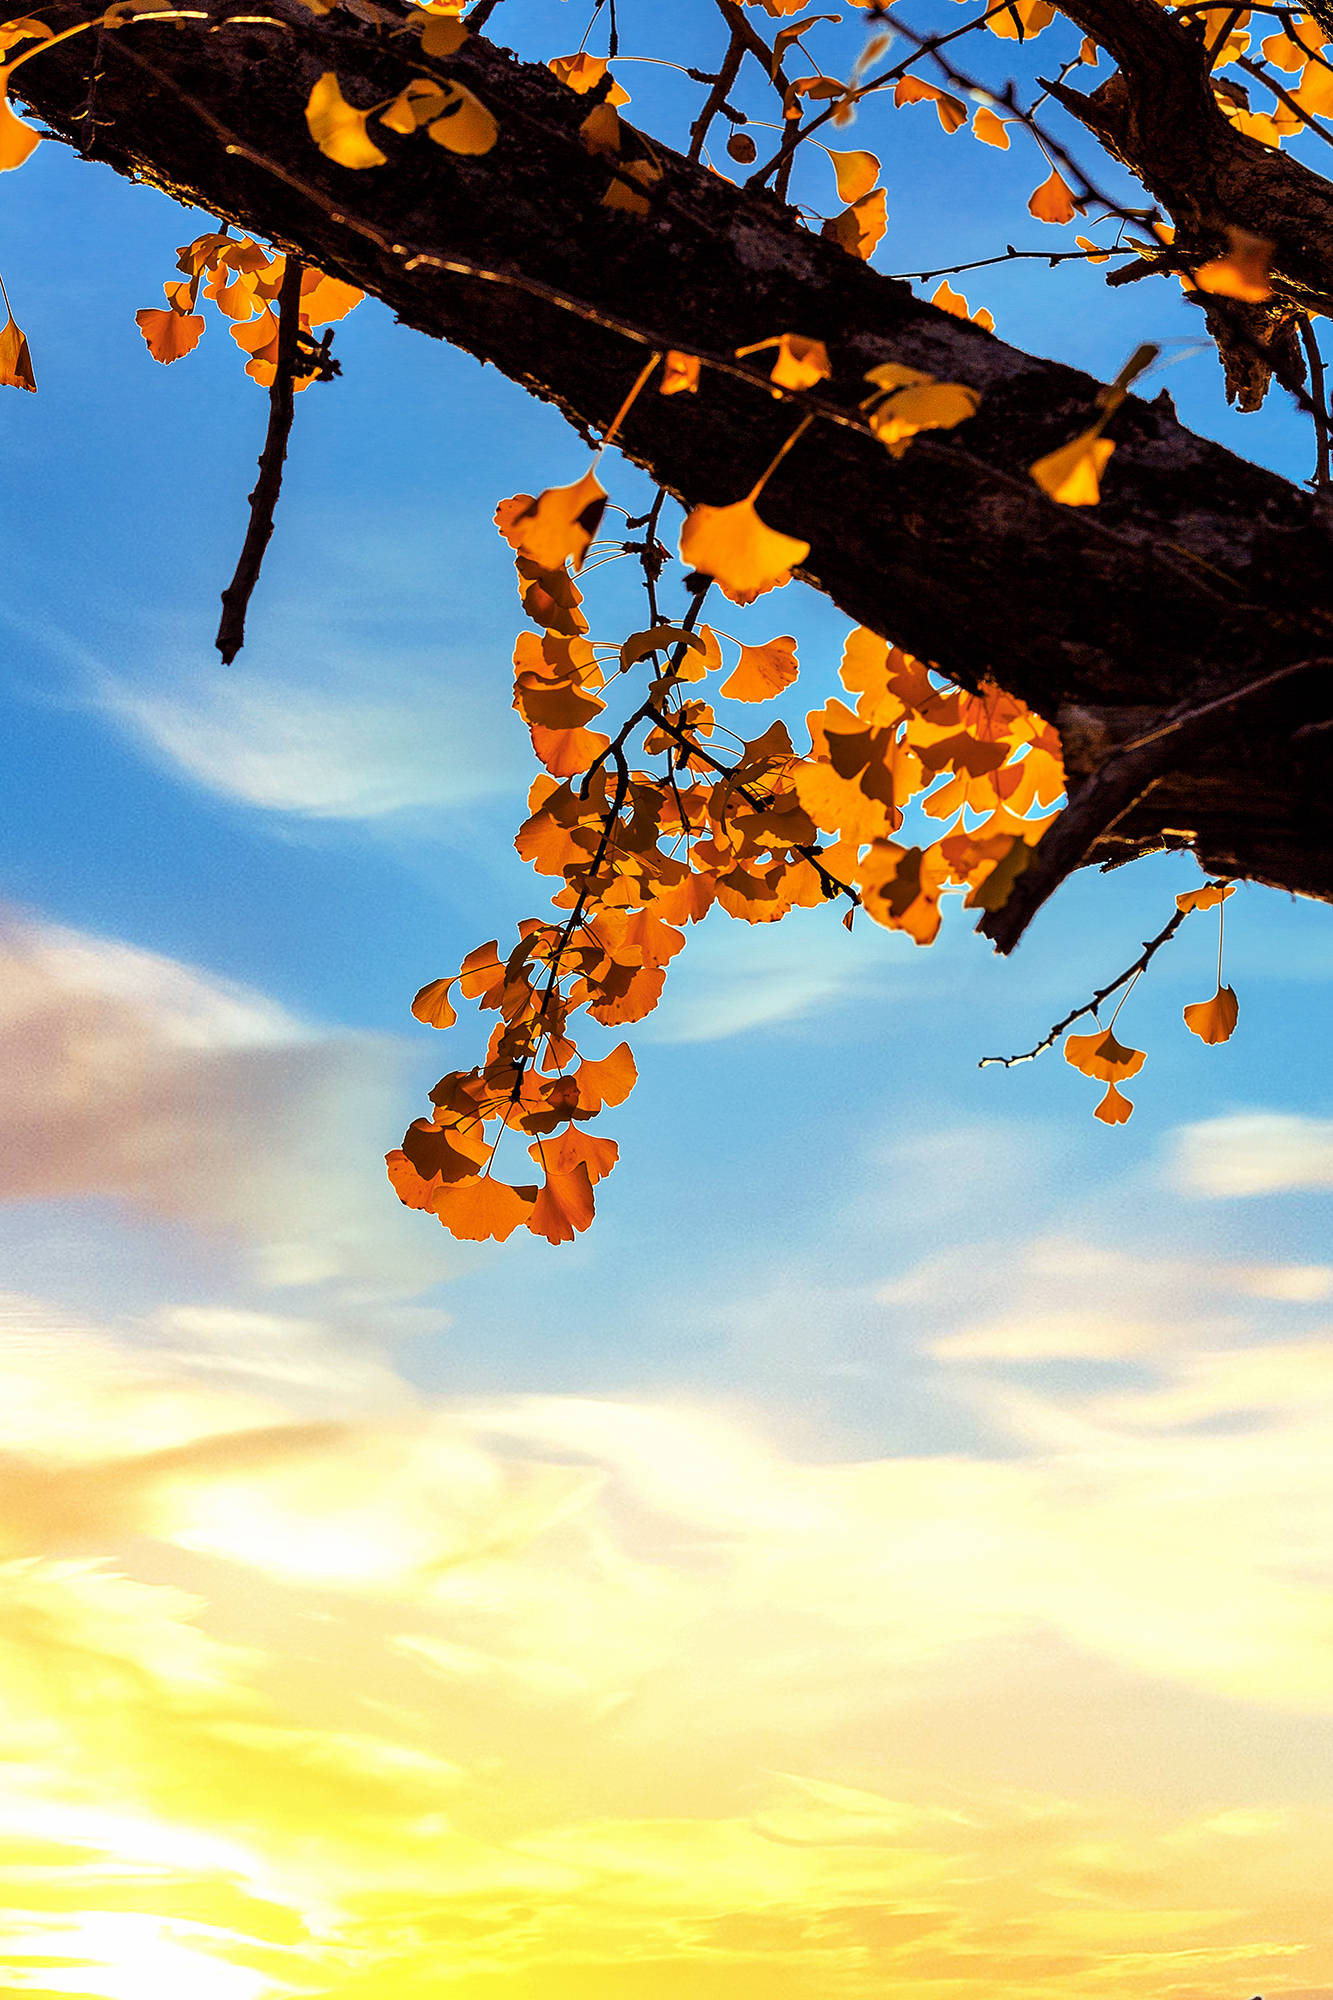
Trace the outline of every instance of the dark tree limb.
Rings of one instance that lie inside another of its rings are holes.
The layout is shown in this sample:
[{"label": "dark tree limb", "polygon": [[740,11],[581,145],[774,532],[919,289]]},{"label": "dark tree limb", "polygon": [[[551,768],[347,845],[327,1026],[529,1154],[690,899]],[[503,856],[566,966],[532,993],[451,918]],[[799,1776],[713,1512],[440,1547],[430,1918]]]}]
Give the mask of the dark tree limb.
[{"label": "dark tree limb", "polygon": [[222,594],[222,614],[215,643],[225,665],[230,665],[244,644],[246,613],[272,533],[294,413],[300,309],[300,293],[304,267],[296,256],[287,256],[279,296],[279,326],[274,380],[270,387],[270,407],[266,437],[258,463],[259,477],[249,497],[250,518],[233,580]]},{"label": "dark tree limb", "polygon": [[[605,207],[611,171],[579,139],[587,100],[475,35],[448,61],[423,62],[398,1],[316,17],[297,0],[271,0],[231,25],[217,0],[209,19],[131,23],[104,37],[94,156],[251,230],[384,299],[406,323],[460,346],[556,404],[584,435],[603,429],[649,349],[679,348],[710,360],[698,396],[640,396],[618,442],[670,492],[690,502],[734,502],[790,433],[792,414],[735,350],[787,330],[825,340],[836,372],[819,394],[796,398],[819,418],[764,489],[764,519],[811,544],[801,574],[854,617],[974,688],[988,676],[1060,725],[1076,803],[1109,756],[1183,710],[1223,704],[1206,736],[1174,731],[1154,782],[1087,834],[1069,867],[1190,843],[1212,874],[1245,875],[1333,901],[1333,675],[1302,672],[1227,718],[1234,693],[1333,649],[1333,520],[1325,502],[1183,429],[1166,403],[1126,398],[1107,428],[1116,445],[1097,508],[1058,507],[1034,484],[1027,467],[1088,427],[1100,385],[938,311],[807,230],[769,193],[737,188],[653,142],[661,172],[647,217]],[[501,136],[490,154],[465,158],[375,125],[388,165],[356,173],[327,160],[310,141],[303,114],[313,83],[331,69],[351,104],[383,102],[414,72],[458,77],[495,113]],[[1272,236],[1282,215],[1304,203],[1288,263],[1333,290],[1333,189],[1296,162],[1235,136],[1209,98],[1195,121],[1227,158],[1200,166],[1206,207],[1228,172],[1252,208],[1231,216]],[[865,369],[890,360],[978,390],[979,414],[955,431],[917,439],[901,462],[889,458],[858,415]],[[1069,0],[1068,12],[1148,79],[1186,37],[1148,0]],[[60,135],[78,138],[87,94],[85,37],[75,37],[23,66],[14,82]],[[73,0],[56,0],[46,13],[55,28],[79,18]]]}]

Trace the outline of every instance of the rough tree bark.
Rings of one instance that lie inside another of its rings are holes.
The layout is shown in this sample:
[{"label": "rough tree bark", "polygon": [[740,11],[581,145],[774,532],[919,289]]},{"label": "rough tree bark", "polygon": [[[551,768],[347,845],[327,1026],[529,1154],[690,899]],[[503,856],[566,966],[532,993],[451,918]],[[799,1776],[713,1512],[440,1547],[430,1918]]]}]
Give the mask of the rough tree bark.
[{"label": "rough tree bark", "polygon": [[[604,425],[649,350],[674,346],[733,366],[706,370],[699,396],[640,397],[619,443],[679,498],[718,504],[738,499],[792,427],[793,411],[733,365],[735,348],[787,330],[825,339],[836,370],[813,424],[764,493],[764,517],[812,546],[802,574],[849,614],[972,685],[987,674],[1059,723],[1073,777],[1071,809],[1012,911],[986,926],[1004,949],[1057,881],[1076,865],[1190,843],[1208,868],[1333,900],[1333,513],[1326,503],[1181,428],[1167,401],[1127,400],[1109,426],[1117,445],[1098,509],[1068,509],[1046,499],[1025,467],[1087,426],[1098,384],[940,312],[805,229],[769,194],[739,189],[651,141],[662,174],[645,217],[605,206],[612,170],[579,139],[590,101],[475,35],[448,61],[422,61],[397,1],[316,17],[298,0],[267,0],[245,12],[217,1],[197,17],[77,36],[26,64],[13,81],[32,108],[84,154],[263,235],[382,298],[407,324],[464,348],[557,405],[582,432]],[[331,69],[353,105],[384,101],[413,72],[458,77],[495,113],[501,136],[491,153],[467,159],[375,127],[389,164],[357,173],[328,161],[311,143],[302,113],[314,81]],[[1278,258],[1306,284],[1333,291],[1333,189],[1296,162],[1246,141],[1193,178],[1189,225],[1203,236],[1233,220],[1279,236]],[[979,389],[980,413],[956,432],[921,438],[895,463],[855,418],[864,369],[891,359]],[[1168,74],[1150,0],[1071,0],[1067,9],[1125,64]],[[1119,151],[1154,155],[1146,179],[1170,201],[1160,163],[1167,146],[1150,91],[1141,114],[1120,121]],[[1210,103],[1190,129],[1199,145],[1226,122]],[[57,30],[81,17],[70,0],[43,12]],[[1177,66],[1178,89],[1197,98],[1197,80]]]}]

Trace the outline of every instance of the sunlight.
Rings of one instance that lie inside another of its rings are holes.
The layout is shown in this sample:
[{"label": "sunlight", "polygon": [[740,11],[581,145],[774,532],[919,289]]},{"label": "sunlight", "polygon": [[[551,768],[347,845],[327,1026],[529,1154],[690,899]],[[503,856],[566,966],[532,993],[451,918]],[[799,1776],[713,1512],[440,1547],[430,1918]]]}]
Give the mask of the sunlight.
[{"label": "sunlight", "polygon": [[5,1968],[11,1991],[41,1990],[111,2000],[238,2000],[273,2000],[296,1989],[253,1967],[217,1956],[217,1950],[235,1947],[252,1951],[252,1941],[207,1926],[142,1914],[93,1911],[66,1923],[31,1930],[22,1941],[36,1963],[22,1965],[22,1952]]}]

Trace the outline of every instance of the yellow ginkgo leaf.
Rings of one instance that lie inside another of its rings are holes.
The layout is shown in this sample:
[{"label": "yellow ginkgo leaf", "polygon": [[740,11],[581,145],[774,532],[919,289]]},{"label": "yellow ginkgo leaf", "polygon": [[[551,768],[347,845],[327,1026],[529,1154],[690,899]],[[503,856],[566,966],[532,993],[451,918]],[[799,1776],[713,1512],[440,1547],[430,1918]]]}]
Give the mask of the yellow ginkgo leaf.
[{"label": "yellow ginkgo leaf", "polygon": [[1141,1069],[1146,1059],[1145,1052],[1120,1044],[1110,1028],[1083,1035],[1068,1035],[1063,1050],[1065,1060],[1085,1075],[1104,1081],[1127,1080]]},{"label": "yellow ginkgo leaf", "polygon": [[769,378],[782,388],[806,389],[831,376],[832,370],[825,343],[821,340],[794,334],[783,335],[735,349],[738,360],[773,348],[777,350]]},{"label": "yellow ginkgo leaf", "polygon": [[591,468],[578,482],[546,490],[513,518],[508,536],[518,553],[544,569],[557,570],[569,559],[578,571],[604,512],[607,494]]},{"label": "yellow ginkgo leaf", "polygon": [[726,507],[698,506],[691,511],[682,527],[679,546],[682,560],[703,574],[714,576],[727,590],[744,596],[760,593],[787,580],[791,570],[809,554],[809,543],[774,530],[762,521],[749,497]]},{"label": "yellow ginkgo leaf", "polygon": [[203,315],[158,309],[145,309],[136,313],[136,321],[153,357],[166,366],[194,350],[206,329]]},{"label": "yellow ginkgo leaf", "polygon": [[1006,123],[987,107],[982,106],[977,109],[974,115],[972,128],[975,137],[984,143],[1003,149],[1009,149],[1010,141]]},{"label": "yellow ginkgo leaf", "polygon": [[0,69],[0,172],[17,168],[24,163],[40,141],[40,135],[16,116],[9,104],[7,95],[8,69]]},{"label": "yellow ginkgo leaf", "polygon": [[1195,890],[1178,894],[1175,899],[1178,910],[1186,914],[1216,906],[1233,894],[1237,886],[1235,882],[1218,880],[1207,883]]},{"label": "yellow ginkgo leaf", "polygon": [[641,216],[651,213],[650,192],[662,178],[662,169],[649,159],[642,158],[622,165],[602,199],[602,205]]},{"label": "yellow ginkgo leaf", "polygon": [[1227,232],[1229,249],[1226,255],[1203,264],[1193,273],[1196,286],[1202,291],[1251,303],[1259,303],[1271,298],[1273,289],[1270,278],[1271,262],[1275,247],[1273,240],[1236,227],[1228,227]]},{"label": "yellow ginkgo leaf", "polygon": [[1115,448],[1114,442],[1090,430],[1058,450],[1040,459],[1029,467],[1032,478],[1058,503],[1073,506],[1097,505],[1100,499],[1100,478]]},{"label": "yellow ginkgo leaf", "polygon": [[422,27],[421,48],[424,55],[434,58],[453,56],[468,38],[468,31],[453,11],[431,15]]},{"label": "yellow ginkgo leaf", "polygon": [[839,198],[846,204],[853,205],[873,189],[878,177],[881,163],[874,154],[863,150],[836,151],[830,149],[829,157],[834,167]]},{"label": "yellow ginkgo leaf", "polygon": [[495,146],[499,128],[494,117],[473,93],[460,84],[451,81],[443,86],[446,99],[443,114],[427,127],[428,137],[437,144],[455,154],[473,156],[485,154]]},{"label": "yellow ginkgo leaf", "polygon": [[408,135],[440,115],[447,101],[445,88],[427,77],[416,77],[411,79],[389,108],[380,114],[380,122],[393,131]]},{"label": "yellow ginkgo leaf", "polygon": [[[608,72],[608,61],[584,51],[571,56],[552,58],[546,66],[576,94],[586,95],[599,85]],[[614,107],[630,102],[630,94],[623,86],[613,80],[602,101]]]},{"label": "yellow ginkgo leaf", "polygon": [[457,975],[449,978],[435,979],[420,989],[411,1004],[411,1012],[421,1023],[445,1030],[456,1022],[457,1014],[450,1002],[450,992]]},{"label": "yellow ginkgo leaf", "polygon": [[1206,1001],[1187,1005],[1183,1010],[1183,1019],[1190,1031],[1205,1043],[1214,1045],[1228,1041],[1235,1029],[1238,1017],[1238,1001],[1233,989],[1220,985],[1214,996]]},{"label": "yellow ginkgo leaf", "polygon": [[662,375],[659,385],[659,392],[665,396],[684,392],[697,393],[701,365],[698,357],[672,350],[665,355]]},{"label": "yellow ginkgo leaf", "polygon": [[880,389],[890,391],[910,387],[930,385],[936,379],[926,372],[900,364],[882,363],[865,372],[864,379]]},{"label": "yellow ginkgo leaf", "polygon": [[938,309],[956,317],[966,319],[970,318],[970,309],[964,296],[956,291],[944,279],[930,299],[930,303]]},{"label": "yellow ginkgo leaf", "polygon": [[0,385],[16,387],[35,392],[36,384],[26,337],[16,324],[11,315],[0,329]]},{"label": "yellow ginkgo leaf", "polygon": [[837,243],[840,248],[864,261],[868,260],[887,231],[887,192],[880,186],[823,223],[821,234]]},{"label": "yellow ginkgo leaf", "polygon": [[336,163],[352,169],[366,169],[385,163],[386,156],[369,138],[366,128],[369,112],[357,110],[343,98],[335,72],[325,72],[314,86],[306,107],[306,120],[310,134],[320,151]]},{"label": "yellow ginkgo leaf", "polygon": [[1131,1117],[1134,1107],[1133,1103],[1111,1082],[1094,1112],[1094,1116],[1102,1122],[1113,1125],[1123,1124]]},{"label": "yellow ginkgo leaf", "polygon": [[1038,219],[1053,224],[1068,224],[1076,214],[1082,212],[1082,204],[1076,201],[1069,187],[1057,170],[1052,168],[1050,175],[1033,194],[1028,203],[1029,212]]},{"label": "yellow ginkgo leaf", "polygon": [[869,424],[895,457],[902,455],[912,437],[923,430],[953,427],[974,415],[981,399],[978,392],[962,384],[928,381],[905,387],[894,393],[869,416]]}]

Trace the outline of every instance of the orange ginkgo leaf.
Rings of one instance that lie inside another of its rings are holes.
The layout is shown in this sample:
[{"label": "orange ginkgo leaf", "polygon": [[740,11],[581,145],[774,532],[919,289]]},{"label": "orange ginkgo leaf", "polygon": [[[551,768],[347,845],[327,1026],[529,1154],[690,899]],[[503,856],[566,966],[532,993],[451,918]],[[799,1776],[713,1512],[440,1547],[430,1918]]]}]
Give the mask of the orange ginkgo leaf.
[{"label": "orange ginkgo leaf", "polygon": [[596,758],[609,748],[610,739],[604,734],[581,727],[562,729],[530,724],[530,732],[535,753],[548,772],[557,777],[570,777],[586,771]]},{"label": "orange ginkgo leaf", "polygon": [[1177,909],[1186,914],[1215,907],[1233,894],[1237,885],[1234,881],[1210,881],[1197,889],[1179,894],[1175,899]]},{"label": "orange ginkgo leaf", "polygon": [[1228,249],[1226,255],[1203,264],[1194,273],[1194,283],[1201,291],[1253,303],[1264,302],[1273,295],[1270,273],[1275,244],[1274,240],[1237,227],[1227,227]]},{"label": "orange ginkgo leaf", "polygon": [[12,386],[35,392],[36,384],[26,337],[11,316],[0,329],[0,386]]},{"label": "orange ginkgo leaf", "polygon": [[[570,56],[552,58],[547,67],[576,94],[586,95],[599,85],[607,74],[608,61],[584,51]],[[631,102],[629,92],[617,81],[612,80],[602,101],[614,107]]]},{"label": "orange ginkgo leaf", "polygon": [[488,1176],[444,1185],[433,1193],[430,1206],[445,1228],[457,1238],[470,1241],[496,1240],[505,1241],[517,1227],[526,1222],[536,1203],[538,1190],[535,1185],[515,1187]]},{"label": "orange ginkgo leaf", "polygon": [[7,93],[8,70],[0,67],[0,172],[16,169],[24,163],[40,141],[40,135],[17,116],[10,106]]},{"label": "orange ginkgo leaf", "polygon": [[1008,149],[1011,145],[1006,123],[987,107],[981,106],[974,113],[972,128],[974,136],[982,142],[1000,149]]},{"label": "orange ginkgo leaf", "polygon": [[1123,1095],[1114,1082],[1110,1082],[1104,1095],[1094,1110],[1094,1117],[1106,1124],[1117,1125],[1125,1123],[1131,1117],[1134,1107],[1133,1102]]},{"label": "orange ginkgo leaf", "polygon": [[446,100],[442,114],[427,126],[427,136],[436,144],[458,155],[473,156],[485,154],[496,145],[499,129],[496,119],[474,94],[459,83],[451,81],[442,86]]},{"label": "orange ginkgo leaf", "polygon": [[840,248],[864,261],[868,260],[887,231],[887,192],[880,186],[864,196],[822,224],[821,234],[837,243]]},{"label": "orange ginkgo leaf", "polygon": [[1071,1035],[1066,1038],[1063,1052],[1066,1060],[1082,1073],[1095,1079],[1110,1082],[1125,1080],[1138,1073],[1146,1059],[1145,1052],[1129,1048],[1119,1043],[1112,1031],[1100,1029],[1085,1035]]},{"label": "orange ginkgo leaf", "polygon": [[595,1185],[612,1171],[618,1160],[618,1144],[613,1140],[592,1134],[571,1123],[559,1136],[544,1142],[544,1158],[547,1169],[567,1174],[580,1164],[585,1170],[591,1183]]},{"label": "orange ginkgo leaf", "polygon": [[929,376],[896,364],[884,364],[869,371],[865,378],[890,394],[869,414],[869,424],[895,457],[901,457],[912,437],[927,429],[950,428],[974,416],[981,400],[978,392],[963,384],[940,382]]},{"label": "orange ginkgo leaf", "polygon": [[789,580],[791,569],[809,554],[808,542],[776,532],[761,520],[751,499],[747,498],[726,507],[698,506],[691,511],[681,529],[679,547],[682,560],[693,568],[717,579],[727,595],[745,601]]},{"label": "orange ginkgo leaf", "polygon": [[570,559],[576,572],[581,567],[605,509],[607,495],[592,469],[571,485],[547,489],[514,514],[502,531],[518,552],[543,569],[556,570]]},{"label": "orange ginkgo leaf", "polygon": [[1094,429],[1081,435],[1069,444],[1035,462],[1029,469],[1031,475],[1051,498],[1064,505],[1076,506],[1097,505],[1100,499],[1100,478],[1115,448],[1114,442],[1103,437]]},{"label": "orange ginkgo leaf", "polygon": [[[591,1180],[585,1164],[577,1163],[568,1172],[548,1168],[545,1181],[526,1220],[526,1227],[533,1233],[544,1237],[553,1244],[569,1241],[590,1226],[594,1213],[594,1199]],[[529,1149],[540,1160],[540,1148],[535,1146]]]},{"label": "orange ginkgo leaf", "polygon": [[312,89],[306,108],[306,121],[311,136],[322,153],[336,163],[351,169],[366,169],[385,163],[387,156],[370,140],[366,128],[369,111],[358,111],[343,98],[335,72],[325,72]]},{"label": "orange ginkgo leaf", "polygon": [[666,353],[658,393],[669,395],[685,392],[697,393],[701,364],[699,358],[672,349]]},{"label": "orange ginkgo leaf", "polygon": [[617,1106],[627,1098],[638,1080],[637,1068],[629,1045],[622,1041],[604,1059],[584,1059],[576,1073],[579,1093],[580,1115],[594,1117],[606,1105]]},{"label": "orange ginkgo leaf", "polygon": [[830,149],[829,156],[834,168],[839,198],[850,207],[874,189],[882,164],[874,154],[863,150],[836,151]]},{"label": "orange ginkgo leaf", "polygon": [[458,1019],[456,1012],[450,1003],[449,996],[457,975],[429,982],[418,991],[411,1004],[411,1013],[423,1024],[446,1030]]},{"label": "orange ginkgo leaf", "polygon": [[468,38],[468,31],[453,10],[427,18],[422,30],[421,45],[422,53],[429,57],[446,57],[454,55]]},{"label": "orange ginkgo leaf", "polygon": [[136,313],[136,321],[153,357],[165,366],[194,350],[203,334],[206,322],[201,314],[183,314],[163,309],[144,309]]},{"label": "orange ginkgo leaf", "polygon": [[1034,192],[1028,203],[1029,212],[1037,219],[1053,224],[1066,224],[1072,220],[1075,214],[1083,212],[1083,205],[1075,199],[1070,188],[1056,169],[1052,168],[1050,175]]},{"label": "orange ginkgo leaf", "polygon": [[822,340],[791,334],[784,334],[778,337],[735,349],[738,360],[774,347],[776,354],[769,378],[781,388],[806,389],[831,376],[832,369],[826,347]]},{"label": "orange ginkgo leaf", "polygon": [[898,80],[894,94],[894,104],[899,107],[913,102],[934,102],[943,130],[950,135],[968,121],[966,105],[957,97],[910,75],[905,75]]},{"label": "orange ginkgo leaf", "polygon": [[994,331],[994,317],[986,308],[980,308],[973,314],[965,297],[956,291],[944,279],[932,296],[930,303],[938,309],[960,318],[966,319],[988,331]]},{"label": "orange ginkgo leaf", "polygon": [[1190,1032],[1209,1045],[1226,1042],[1235,1030],[1238,1017],[1238,1001],[1232,987],[1219,985],[1215,995],[1207,1001],[1187,1005],[1183,1010],[1183,1019]]},{"label": "orange ginkgo leaf", "polygon": [[761,646],[742,646],[736,667],[720,687],[720,694],[732,700],[751,703],[769,700],[795,682],[799,671],[796,650],[796,639],[790,635],[782,635]]}]

